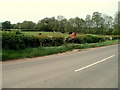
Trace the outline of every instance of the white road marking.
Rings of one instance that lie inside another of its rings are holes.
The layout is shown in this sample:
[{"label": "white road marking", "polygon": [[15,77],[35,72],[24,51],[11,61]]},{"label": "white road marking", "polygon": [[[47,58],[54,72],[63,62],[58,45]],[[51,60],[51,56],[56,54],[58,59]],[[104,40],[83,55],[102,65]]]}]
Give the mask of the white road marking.
[{"label": "white road marking", "polygon": [[110,56],[106,58],[101,60],[94,63],[81,68],[74,71],[77,72],[87,68],[97,64],[107,60],[115,56],[116,55],[111,55],[113,56]]}]

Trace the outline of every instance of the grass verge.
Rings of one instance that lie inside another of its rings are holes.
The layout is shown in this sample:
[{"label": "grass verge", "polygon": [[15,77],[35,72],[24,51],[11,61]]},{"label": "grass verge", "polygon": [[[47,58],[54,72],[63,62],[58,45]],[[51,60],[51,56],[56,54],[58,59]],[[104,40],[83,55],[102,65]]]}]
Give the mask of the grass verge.
[{"label": "grass verge", "polygon": [[98,47],[110,45],[119,43],[118,42],[118,40],[110,40],[108,41],[96,43],[92,43],[78,44],[68,44],[60,46],[54,47],[41,47],[33,48],[29,48],[22,50],[3,50],[2,53],[2,61],[6,61],[11,60],[23,58],[29,58],[48,55],[59,53],[61,53],[67,51],[69,51],[75,49],[82,49],[89,48]]}]

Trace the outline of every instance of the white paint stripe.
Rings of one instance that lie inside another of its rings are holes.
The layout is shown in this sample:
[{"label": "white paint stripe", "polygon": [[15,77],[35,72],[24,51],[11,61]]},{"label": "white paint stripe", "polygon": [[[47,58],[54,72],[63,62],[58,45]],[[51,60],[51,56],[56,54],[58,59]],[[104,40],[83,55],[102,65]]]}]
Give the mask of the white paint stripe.
[{"label": "white paint stripe", "polygon": [[115,56],[116,55],[111,55],[113,56],[110,56],[102,60],[98,61],[94,63],[81,68],[74,71],[77,72],[87,68],[97,64],[107,60]]}]

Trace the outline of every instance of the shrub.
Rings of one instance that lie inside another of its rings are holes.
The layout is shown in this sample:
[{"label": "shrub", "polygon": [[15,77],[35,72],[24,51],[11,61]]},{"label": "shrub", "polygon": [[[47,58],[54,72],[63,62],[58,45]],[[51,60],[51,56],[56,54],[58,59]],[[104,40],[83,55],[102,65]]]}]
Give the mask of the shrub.
[{"label": "shrub", "polygon": [[21,49],[25,48],[24,42],[22,38],[21,40],[21,36],[14,33],[3,33],[2,36],[2,46],[3,48],[14,49]]},{"label": "shrub", "polygon": [[32,47],[47,46],[58,46],[63,44],[64,42],[64,37],[45,37],[43,36],[39,37],[32,35],[27,35],[12,33],[3,33],[2,36],[2,43],[3,49],[15,49],[13,50],[23,49],[28,47]]},{"label": "shrub", "polygon": [[101,42],[107,40],[111,40],[112,38],[112,40],[116,39],[120,39],[120,37],[117,35],[105,36],[91,35],[93,34],[84,35],[80,35],[75,38],[76,39],[71,39],[71,37],[65,37],[58,35],[50,36],[40,35],[34,36],[36,35],[30,35],[18,34],[14,32],[3,32],[2,37],[2,45],[3,49],[11,49],[15,50],[24,49],[30,47],[48,46],[59,46],[65,43],[77,43],[81,44],[86,43],[94,43]]},{"label": "shrub", "polygon": [[58,46],[64,44],[64,37],[52,37],[52,46]]},{"label": "shrub", "polygon": [[96,35],[88,35],[85,37],[85,41],[88,43],[94,43],[102,41],[104,41],[103,38],[101,38]]},{"label": "shrub", "polygon": [[81,44],[86,43],[93,43],[105,41],[105,38],[104,37],[100,37],[96,35],[92,35],[88,34],[90,35],[78,36],[76,38],[72,40],[70,37],[66,38],[66,40],[65,41],[69,43],[70,43],[72,42]]},{"label": "shrub", "polygon": [[120,39],[120,35],[110,35],[112,38],[112,40]]},{"label": "shrub", "polygon": [[86,43],[85,38],[85,36],[80,36],[82,37],[77,37],[74,39],[74,43],[78,43],[81,44]]},{"label": "shrub", "polygon": [[15,31],[16,33],[17,34],[22,34],[20,30]]}]

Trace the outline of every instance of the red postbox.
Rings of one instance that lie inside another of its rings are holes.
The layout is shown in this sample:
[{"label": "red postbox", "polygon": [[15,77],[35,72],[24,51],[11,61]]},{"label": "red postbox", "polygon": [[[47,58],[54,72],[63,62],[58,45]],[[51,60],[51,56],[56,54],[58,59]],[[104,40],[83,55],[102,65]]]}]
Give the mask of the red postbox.
[{"label": "red postbox", "polygon": [[74,39],[75,39],[76,35],[76,33],[72,33],[72,34],[71,38]]}]

